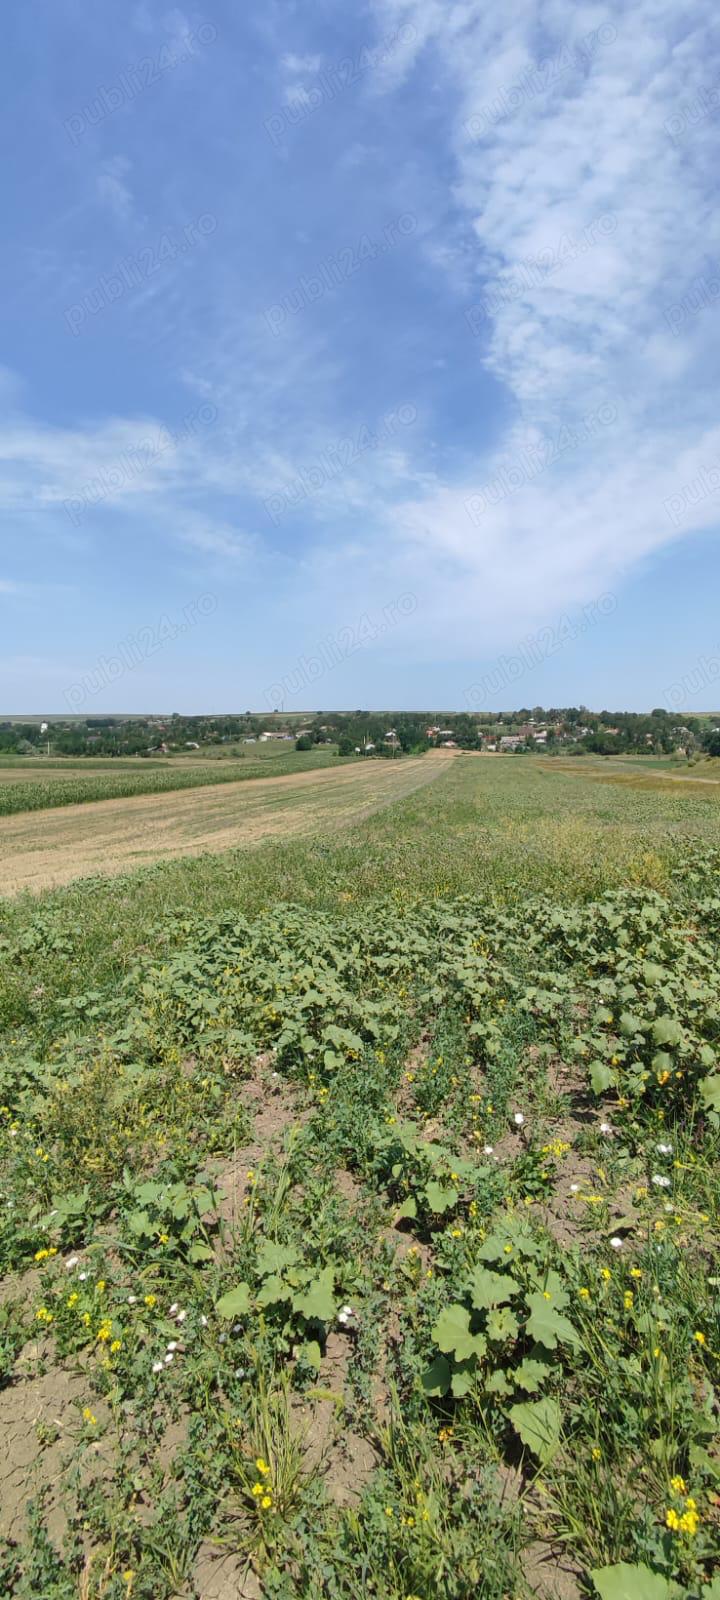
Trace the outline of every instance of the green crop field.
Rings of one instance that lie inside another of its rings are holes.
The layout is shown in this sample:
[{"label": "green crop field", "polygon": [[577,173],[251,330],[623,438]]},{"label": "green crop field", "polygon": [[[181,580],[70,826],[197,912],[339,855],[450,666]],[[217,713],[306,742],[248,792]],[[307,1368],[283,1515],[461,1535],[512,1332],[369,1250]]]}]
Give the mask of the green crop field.
[{"label": "green crop field", "polygon": [[45,1600],[357,1600],[719,1600],[718,1364],[720,1360],[720,783],[641,764],[461,756],[408,793],[386,781],[373,814],[331,830],[321,809],[313,832],[0,901],[0,1160],[5,1198],[0,1217],[1,1594]]},{"label": "green crop field", "polygon": [[233,758],[176,757],[162,761],[129,758],[75,761],[71,758],[0,757],[0,817],[72,804],[177,791],[206,785],[250,780],[259,777],[281,776],[340,763],[334,747],[318,747],[306,752],[269,744],[250,747],[252,754],[240,759],[240,750],[233,751]]}]

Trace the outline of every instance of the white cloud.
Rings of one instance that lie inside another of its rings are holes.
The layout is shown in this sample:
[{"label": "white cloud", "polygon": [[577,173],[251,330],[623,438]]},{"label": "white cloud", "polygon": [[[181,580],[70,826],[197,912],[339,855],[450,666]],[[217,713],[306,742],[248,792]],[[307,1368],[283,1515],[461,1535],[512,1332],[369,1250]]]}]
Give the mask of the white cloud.
[{"label": "white cloud", "polygon": [[132,215],[134,204],[131,189],[125,181],[131,165],[127,158],[119,155],[109,159],[96,179],[95,188],[98,199],[103,206],[108,209],[116,220],[123,223],[128,221]]},{"label": "white cloud", "polygon": [[[383,80],[387,91],[415,68],[436,75],[448,107],[447,138],[455,160],[454,198],[474,253],[476,321],[478,366],[487,368],[503,387],[510,418],[497,448],[451,478],[439,476],[393,514],[393,524],[437,580],[429,613],[441,622],[452,611],[467,641],[477,623],[494,632],[528,626],[619,583],[624,573],[674,538],[720,522],[720,494],[702,491],[701,473],[720,461],[720,432],[713,428],[713,358],[719,344],[715,306],[684,316],[675,338],[665,314],[703,270],[711,278],[720,242],[720,220],[710,201],[714,177],[704,128],[675,144],[667,129],[688,84],[703,82],[712,14],[700,3],[680,13],[673,0],[641,0],[640,5],[550,5],[528,0],[503,13],[471,0],[448,9],[432,0],[379,0],[379,29],[383,34],[405,25],[407,49],[389,58]],[[468,307],[443,227],[425,250],[458,298],[458,319]],[[510,462],[519,486],[488,503],[474,523],[465,502],[499,480]],[[518,463],[529,438],[542,438],[556,459],[523,483]],[[586,417],[603,405],[618,409],[616,425],[592,429],[585,442],[563,446],[566,428],[583,437]]]},{"label": "white cloud", "polygon": [[309,54],[303,55],[298,55],[290,52],[285,54],[281,58],[281,65],[285,72],[293,75],[306,73],[315,74],[320,70],[322,63],[322,56]]},{"label": "white cloud", "polygon": [[258,543],[253,537],[227,523],[196,515],[179,517],[177,533],[181,542],[209,557],[216,557],[232,563],[247,562],[257,553]]}]

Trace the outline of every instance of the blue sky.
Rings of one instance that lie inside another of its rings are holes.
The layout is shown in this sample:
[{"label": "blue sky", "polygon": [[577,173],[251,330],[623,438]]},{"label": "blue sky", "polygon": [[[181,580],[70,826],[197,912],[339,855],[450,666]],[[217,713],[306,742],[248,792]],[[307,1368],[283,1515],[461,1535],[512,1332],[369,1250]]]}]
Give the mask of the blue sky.
[{"label": "blue sky", "polygon": [[7,13],[2,67],[5,173],[0,392],[0,706],[11,713],[365,706],[475,708],[528,704],[717,706],[720,435],[715,401],[720,306],[718,30],[709,3],[574,4],[528,0],[497,9],[473,0],[381,0],[349,9],[319,0],[238,8],[220,0],[199,11],[156,4],[40,0]]}]

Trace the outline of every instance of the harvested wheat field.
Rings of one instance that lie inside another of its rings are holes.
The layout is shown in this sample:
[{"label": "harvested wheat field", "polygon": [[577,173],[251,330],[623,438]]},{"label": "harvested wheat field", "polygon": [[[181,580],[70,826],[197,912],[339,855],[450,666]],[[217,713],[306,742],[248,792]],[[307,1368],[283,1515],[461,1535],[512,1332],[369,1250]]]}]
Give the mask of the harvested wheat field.
[{"label": "harvested wheat field", "polygon": [[440,752],[396,763],[380,760],[271,778],[194,788],[190,790],[80,804],[0,818],[0,895],[55,887],[92,874],[114,875],[170,857],[196,855],[337,828],[373,814],[437,778],[453,760],[451,755]]}]

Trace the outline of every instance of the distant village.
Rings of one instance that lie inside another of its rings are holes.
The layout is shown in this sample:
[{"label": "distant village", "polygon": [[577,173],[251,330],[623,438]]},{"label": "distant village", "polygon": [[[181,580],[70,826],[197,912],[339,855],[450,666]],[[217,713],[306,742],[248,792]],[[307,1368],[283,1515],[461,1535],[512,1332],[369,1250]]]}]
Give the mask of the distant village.
[{"label": "distant village", "polygon": [[376,712],[364,711],[285,713],[281,712],[186,716],[177,712],[168,715],[0,718],[0,754],[167,757],[211,751],[217,756],[249,757],[262,746],[275,745],[306,751],[321,745],[332,746],[341,757],[395,757],[436,748],[504,755],[568,753],[677,755],[688,759],[704,754],[720,756],[720,714],[709,714],[681,720],[677,714],[660,708],[647,713],[592,712],[585,707],[551,708],[534,707],[510,712]]}]

